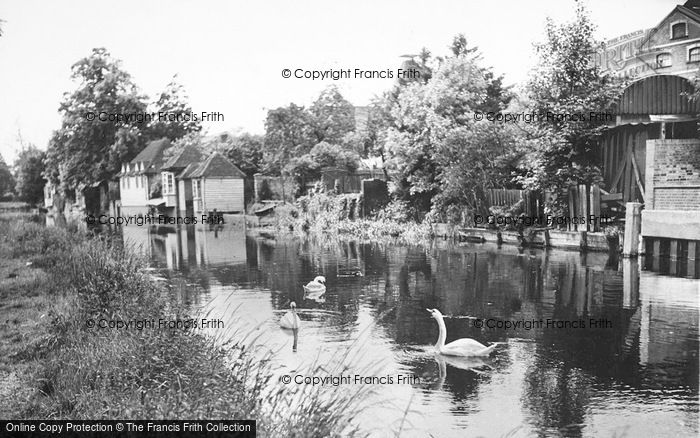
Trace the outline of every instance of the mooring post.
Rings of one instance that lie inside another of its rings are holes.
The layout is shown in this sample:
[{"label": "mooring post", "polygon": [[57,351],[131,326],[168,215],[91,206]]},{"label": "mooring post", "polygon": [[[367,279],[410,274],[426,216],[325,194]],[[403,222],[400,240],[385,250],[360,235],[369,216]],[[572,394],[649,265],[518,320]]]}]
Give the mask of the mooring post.
[{"label": "mooring post", "polygon": [[661,239],[655,237],[653,241],[652,260],[652,270],[656,272],[660,271],[660,260],[662,256]]},{"label": "mooring post", "polygon": [[696,269],[697,245],[697,241],[688,241],[687,262],[687,275],[691,278],[695,278],[696,274]]},{"label": "mooring post", "polygon": [[639,250],[639,237],[641,233],[641,203],[629,202],[626,206],[625,226],[623,248],[623,257],[637,257]]}]

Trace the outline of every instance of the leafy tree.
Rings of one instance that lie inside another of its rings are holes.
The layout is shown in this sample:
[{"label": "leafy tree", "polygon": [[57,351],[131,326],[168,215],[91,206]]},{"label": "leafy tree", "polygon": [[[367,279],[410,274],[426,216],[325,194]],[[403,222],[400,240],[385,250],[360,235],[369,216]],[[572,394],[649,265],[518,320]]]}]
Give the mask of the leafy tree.
[{"label": "leafy tree", "polygon": [[264,150],[264,173],[279,174],[283,168],[292,158],[301,156],[309,152],[315,143],[314,129],[311,115],[302,107],[292,103],[287,107],[282,107],[268,111],[265,123]]},{"label": "leafy tree", "polygon": [[[584,6],[579,3],[576,10],[576,19],[572,22],[559,25],[547,20],[545,41],[537,45],[538,63],[532,72],[525,91],[530,103],[530,110],[540,114],[583,114],[587,116],[592,111],[606,111],[623,90],[624,82],[604,73],[589,59],[600,45],[594,37],[594,27]],[[602,181],[596,149],[604,126],[589,119],[578,121],[556,121],[543,117],[530,126],[530,136],[536,140],[526,152],[527,162],[525,176],[520,179],[527,188],[549,191],[557,195],[549,207],[555,213],[563,213],[565,209],[567,188],[573,184],[588,184]]]},{"label": "leafy tree", "polygon": [[318,164],[319,168],[330,167],[336,167],[352,171],[357,169],[360,157],[356,151],[339,145],[325,142],[321,142],[314,146],[308,155]]},{"label": "leafy tree", "polygon": [[433,211],[442,215],[444,220],[458,222],[464,219],[461,214],[464,206],[472,212],[486,214],[486,189],[503,188],[511,185],[511,174],[515,169],[515,163],[519,157],[516,151],[517,145],[521,137],[520,132],[513,125],[496,124],[486,121],[481,121],[469,125],[450,130],[440,144],[436,159],[441,170],[437,178],[440,189],[433,200]]},{"label": "leafy tree", "polygon": [[244,133],[240,135],[230,137],[226,145],[228,158],[244,172],[249,178],[255,174],[261,172],[263,165],[263,148],[264,140],[263,136]]},{"label": "leafy tree", "polygon": [[[490,126],[490,122],[475,122],[473,115],[475,110],[505,107],[511,96],[502,85],[502,78],[495,78],[491,71],[480,65],[478,51],[468,46],[465,38],[460,35],[452,42],[452,56],[441,58],[428,83],[413,83],[400,87],[395,98],[390,93],[383,104],[389,104],[390,112],[383,123],[390,126],[386,132],[385,152],[397,176],[396,195],[413,208],[413,216],[417,218],[432,208],[435,214],[442,216],[449,209],[458,210],[464,207],[476,209],[483,205],[484,189],[509,182],[509,168],[502,166],[502,162],[514,146],[510,133],[498,127]],[[487,160],[482,163],[476,160]]]},{"label": "leafy tree", "polygon": [[355,130],[355,109],[353,105],[344,98],[335,86],[330,86],[321,92],[320,96],[316,100],[309,109],[311,117],[311,130],[315,138],[315,143],[325,142],[339,144],[345,135]]},{"label": "leafy tree", "polygon": [[7,164],[4,160],[0,154],[0,198],[5,198],[8,194],[11,195],[14,191],[15,185],[15,181],[13,176]]},{"label": "leafy tree", "polygon": [[43,188],[46,182],[43,176],[45,166],[44,163],[45,153],[37,148],[30,144],[21,150],[16,159],[14,164],[16,175],[16,192],[20,200],[32,204],[39,204],[43,198]]},{"label": "leafy tree", "polygon": [[117,122],[103,122],[96,120],[88,120],[87,113],[98,114],[102,112],[109,114],[143,114],[146,108],[143,96],[139,93],[129,74],[122,69],[119,61],[113,58],[105,48],[95,48],[89,57],[83,58],[72,66],[72,78],[79,83],[75,92],[65,95],[59,109],[62,116],[62,127],[53,133],[47,152],[47,175],[52,182],[59,183],[65,188],[75,188],[82,184],[89,185],[109,178],[120,170],[121,163],[132,159],[143,147],[145,142],[141,132],[145,123],[134,118]]},{"label": "leafy tree", "polygon": [[[160,95],[158,99],[154,104],[154,113],[156,113],[156,118],[148,125],[149,137],[153,139],[159,139],[165,137],[173,141],[183,137],[188,134],[194,132],[200,132],[202,128],[200,120],[190,117],[193,113],[183,86],[177,82],[177,75],[175,75],[164,91]],[[165,115],[164,119],[158,116]]]}]

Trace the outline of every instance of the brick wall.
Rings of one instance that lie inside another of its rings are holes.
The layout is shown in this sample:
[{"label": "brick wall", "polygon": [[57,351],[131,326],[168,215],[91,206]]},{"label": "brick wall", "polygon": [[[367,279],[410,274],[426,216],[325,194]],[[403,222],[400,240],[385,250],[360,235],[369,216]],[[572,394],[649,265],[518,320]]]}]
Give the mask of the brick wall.
[{"label": "brick wall", "polygon": [[657,144],[655,160],[654,187],[660,187],[666,185],[700,185],[700,143],[696,140],[672,140],[674,141],[667,140],[661,145]]},{"label": "brick wall", "polygon": [[655,210],[691,210],[700,211],[700,189],[686,188],[657,188],[655,191],[655,196],[656,200],[655,205]]},{"label": "brick wall", "polygon": [[[654,140],[646,143],[653,146],[647,153],[654,157],[647,157],[647,208],[651,207],[656,210],[700,210],[700,140],[689,139],[687,140]],[[648,170],[652,170],[651,175]]]}]

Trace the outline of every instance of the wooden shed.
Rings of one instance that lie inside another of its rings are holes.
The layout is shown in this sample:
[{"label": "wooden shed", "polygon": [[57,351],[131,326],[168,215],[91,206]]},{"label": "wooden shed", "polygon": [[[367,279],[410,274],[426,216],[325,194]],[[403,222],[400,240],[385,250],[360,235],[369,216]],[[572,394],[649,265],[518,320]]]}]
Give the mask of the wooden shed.
[{"label": "wooden shed", "polygon": [[244,211],[244,182],[245,174],[225,157],[218,153],[214,153],[198,166],[200,167],[187,174],[192,181],[193,204],[195,214],[209,214],[215,210],[219,213],[238,213]]}]

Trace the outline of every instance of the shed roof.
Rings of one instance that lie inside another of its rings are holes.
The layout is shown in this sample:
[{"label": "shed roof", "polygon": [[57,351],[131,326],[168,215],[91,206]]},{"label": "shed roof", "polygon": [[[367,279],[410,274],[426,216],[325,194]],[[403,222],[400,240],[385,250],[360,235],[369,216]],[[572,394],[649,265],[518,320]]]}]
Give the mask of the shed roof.
[{"label": "shed roof", "polygon": [[195,170],[189,175],[190,178],[213,177],[225,177],[244,178],[245,174],[240,169],[219,153],[215,152],[209,157]]},{"label": "shed roof", "polygon": [[177,154],[166,161],[162,168],[166,170],[175,170],[182,169],[193,163],[198,163],[203,159],[203,155],[199,149],[191,145],[187,145]]}]

